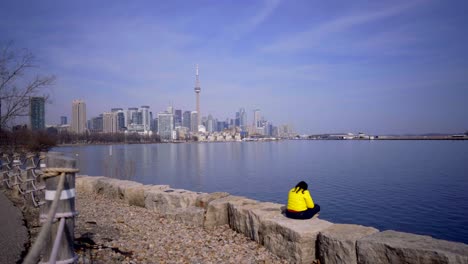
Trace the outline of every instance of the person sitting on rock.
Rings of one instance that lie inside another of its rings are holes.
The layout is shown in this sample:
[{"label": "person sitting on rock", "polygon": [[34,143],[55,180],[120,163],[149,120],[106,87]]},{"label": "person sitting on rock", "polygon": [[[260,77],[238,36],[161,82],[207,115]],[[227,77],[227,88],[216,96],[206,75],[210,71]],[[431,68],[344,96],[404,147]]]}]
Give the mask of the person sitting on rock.
[{"label": "person sitting on rock", "polygon": [[301,181],[293,188],[289,191],[288,196],[288,200],[286,214],[287,218],[298,219],[309,219],[313,217],[317,214],[317,217],[320,210],[320,206],[314,203],[310,194],[308,190],[308,185],[305,181]]}]

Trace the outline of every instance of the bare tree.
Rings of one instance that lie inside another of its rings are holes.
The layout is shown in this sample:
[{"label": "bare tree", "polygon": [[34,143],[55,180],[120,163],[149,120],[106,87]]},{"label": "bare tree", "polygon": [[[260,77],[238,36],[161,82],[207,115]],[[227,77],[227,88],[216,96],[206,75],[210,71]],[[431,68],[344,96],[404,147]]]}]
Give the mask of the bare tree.
[{"label": "bare tree", "polygon": [[38,67],[35,64],[35,58],[31,52],[25,49],[17,50],[13,49],[11,43],[3,47],[0,53],[0,130],[10,125],[13,120],[19,117],[28,115],[29,98],[32,96],[37,96],[42,89],[53,84],[55,80],[55,76],[48,76],[32,75],[31,70]]}]

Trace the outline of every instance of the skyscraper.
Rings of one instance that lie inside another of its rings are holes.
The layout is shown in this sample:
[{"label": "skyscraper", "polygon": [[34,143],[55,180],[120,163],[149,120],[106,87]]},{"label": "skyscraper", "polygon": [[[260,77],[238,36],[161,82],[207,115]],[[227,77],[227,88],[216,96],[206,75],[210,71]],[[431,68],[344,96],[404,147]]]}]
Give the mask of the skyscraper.
[{"label": "skyscraper", "polygon": [[239,120],[240,126],[242,131],[246,131],[247,129],[247,114],[244,108],[240,108],[239,113]]},{"label": "skyscraper", "polygon": [[122,108],[112,108],[111,111],[112,112],[116,114],[117,122],[117,131],[124,131],[126,127],[125,120],[125,114]]},{"label": "skyscraper", "polygon": [[172,133],[174,129],[173,124],[174,124],[173,117],[173,113],[163,112],[162,113],[158,113],[158,133],[161,139],[167,140],[171,140],[172,138]]},{"label": "skyscraper", "polygon": [[175,127],[182,126],[182,110],[180,110],[176,109],[175,111],[174,109],[174,125]]},{"label": "skyscraper", "polygon": [[260,109],[255,109],[254,112],[254,117],[253,124],[254,128],[258,128],[261,127],[260,121],[261,121]]},{"label": "skyscraper", "polygon": [[182,119],[182,125],[183,127],[187,127],[190,131],[191,127],[191,112],[189,111],[184,111]]},{"label": "skyscraper", "polygon": [[104,113],[103,114],[103,132],[106,133],[116,133],[117,131],[118,125],[117,127],[118,121],[117,116],[117,112],[106,112]]},{"label": "skyscraper", "polygon": [[[199,80],[199,76],[198,63],[196,66],[196,77],[195,88],[194,88],[196,95],[196,108],[197,116],[196,123],[196,128],[194,131],[192,125],[192,130],[193,132],[197,132],[198,130],[198,126],[201,125],[201,121],[200,102],[200,95],[201,89]],[[193,118],[192,120],[192,124],[194,122]]]},{"label": "skyscraper", "polygon": [[80,100],[73,100],[72,105],[72,124],[71,128],[73,132],[78,133],[84,133],[86,130],[86,105],[84,101]]},{"label": "skyscraper", "polygon": [[193,111],[192,110],[190,119],[191,121],[191,126],[190,128],[193,133],[199,132],[198,131],[198,126],[199,122],[198,124],[199,117],[197,111]]},{"label": "skyscraper", "polygon": [[138,108],[134,107],[130,107],[129,109],[128,107],[126,118],[126,127],[129,128],[133,123],[137,123],[133,121],[133,113],[138,112]]},{"label": "skyscraper", "polygon": [[140,111],[142,114],[142,120],[143,130],[146,131],[150,131],[150,125],[149,106],[141,106]]},{"label": "skyscraper", "polygon": [[41,130],[45,128],[45,98],[43,97],[30,97],[30,122],[31,130]]}]

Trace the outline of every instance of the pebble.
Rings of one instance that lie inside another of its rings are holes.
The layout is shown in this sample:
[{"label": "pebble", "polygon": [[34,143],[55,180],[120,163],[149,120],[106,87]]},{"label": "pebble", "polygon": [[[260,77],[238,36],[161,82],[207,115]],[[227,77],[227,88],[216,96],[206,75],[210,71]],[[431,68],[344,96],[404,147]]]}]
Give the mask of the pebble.
[{"label": "pebble", "polygon": [[[78,250],[79,263],[177,263],[233,263],[237,264],[248,263],[288,263],[287,261],[274,255],[262,246],[242,235],[232,230],[226,225],[210,229],[192,226],[167,218],[156,212],[139,207],[128,205],[122,201],[105,198],[101,195],[77,192],[76,208],[79,213],[75,223],[75,238]],[[96,245],[90,245],[82,241],[89,241],[84,238],[91,239]]]}]

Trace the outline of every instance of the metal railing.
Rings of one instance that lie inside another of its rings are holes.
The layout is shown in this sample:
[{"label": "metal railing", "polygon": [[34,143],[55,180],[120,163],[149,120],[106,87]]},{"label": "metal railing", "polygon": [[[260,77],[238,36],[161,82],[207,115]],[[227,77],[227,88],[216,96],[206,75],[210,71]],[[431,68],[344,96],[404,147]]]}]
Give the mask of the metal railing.
[{"label": "metal railing", "polygon": [[1,157],[1,185],[7,189],[24,198],[27,203],[35,207],[41,207],[40,220],[42,226],[38,236],[29,251],[23,263],[36,263],[40,261],[42,263],[57,263],[64,264],[77,262],[77,256],[74,251],[74,219],[77,214],[75,210],[75,177],[78,170],[76,167],[76,160],[65,156],[57,152],[51,152],[46,155],[43,152],[41,155],[33,154],[3,154]]}]

